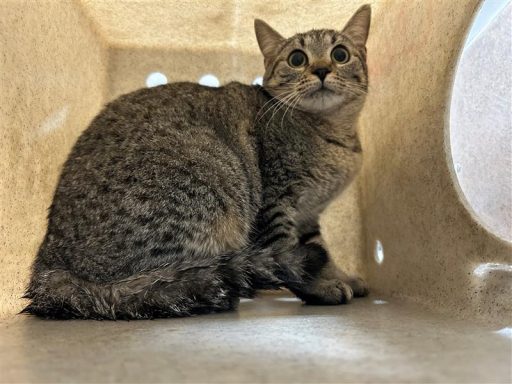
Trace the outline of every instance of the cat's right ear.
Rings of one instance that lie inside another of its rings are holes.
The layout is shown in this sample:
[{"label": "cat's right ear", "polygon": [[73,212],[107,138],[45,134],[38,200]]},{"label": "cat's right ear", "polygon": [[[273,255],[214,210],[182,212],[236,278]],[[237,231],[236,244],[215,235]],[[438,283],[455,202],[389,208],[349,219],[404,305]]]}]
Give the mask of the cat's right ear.
[{"label": "cat's right ear", "polygon": [[277,32],[266,23],[259,19],[255,19],[254,24],[256,36],[260,49],[266,61],[270,61],[274,58],[277,53],[277,49],[282,41],[286,40]]},{"label": "cat's right ear", "polygon": [[361,47],[365,46],[368,36],[370,27],[371,17],[371,7],[368,3],[359,8],[347,23],[343,29],[343,33],[347,34],[352,40],[355,44]]}]

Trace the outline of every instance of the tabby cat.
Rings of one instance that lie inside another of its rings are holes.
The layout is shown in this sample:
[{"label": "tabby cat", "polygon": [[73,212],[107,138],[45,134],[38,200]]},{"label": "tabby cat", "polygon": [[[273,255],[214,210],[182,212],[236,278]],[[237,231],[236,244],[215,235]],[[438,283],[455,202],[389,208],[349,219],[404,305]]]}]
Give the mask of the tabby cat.
[{"label": "tabby cat", "polygon": [[139,90],[120,97],[106,106],[79,138],[64,166],[49,213],[47,232],[35,260],[30,283],[25,296],[30,302],[23,312],[51,318],[132,319],[184,316],[235,309],[240,297],[250,297],[259,289],[287,288],[308,304],[340,304],[367,293],[367,287],[361,279],[348,277],[333,264],[321,240],[318,222],[319,214],[353,179],[361,165],[361,148],[356,132],[356,123],[367,93],[368,77],[365,46],[371,18],[370,6],[365,5],[357,11],[342,30],[314,30],[285,38],[261,20],[255,20],[256,37],[264,59],[265,71],[262,88],[233,82],[217,89],[186,82]]}]

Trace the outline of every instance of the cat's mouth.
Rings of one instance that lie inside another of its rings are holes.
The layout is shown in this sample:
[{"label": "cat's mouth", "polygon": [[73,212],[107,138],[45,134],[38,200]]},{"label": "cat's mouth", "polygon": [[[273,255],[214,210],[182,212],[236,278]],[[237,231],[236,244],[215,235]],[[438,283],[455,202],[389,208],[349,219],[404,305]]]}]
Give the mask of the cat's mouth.
[{"label": "cat's mouth", "polygon": [[317,92],[330,93],[334,93],[334,90],[331,89],[324,84],[322,84],[322,85]]},{"label": "cat's mouth", "polygon": [[315,84],[311,84],[310,88],[304,94],[299,108],[309,111],[320,112],[330,110],[342,104],[344,98],[331,87],[333,86],[324,82],[319,82]]},{"label": "cat's mouth", "polygon": [[319,84],[310,91],[307,95],[309,97],[323,97],[335,94],[334,90],[330,89],[325,83],[320,83],[322,84]]}]

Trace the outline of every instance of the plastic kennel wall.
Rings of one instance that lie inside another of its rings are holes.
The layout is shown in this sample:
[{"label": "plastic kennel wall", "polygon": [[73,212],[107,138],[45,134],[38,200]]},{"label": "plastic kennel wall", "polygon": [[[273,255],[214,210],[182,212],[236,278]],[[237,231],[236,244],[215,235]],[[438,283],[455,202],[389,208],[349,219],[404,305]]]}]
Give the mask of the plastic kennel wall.
[{"label": "plastic kennel wall", "polygon": [[[214,74],[222,84],[234,80],[250,83],[262,73],[263,65],[253,32],[253,18],[263,18],[284,35],[319,27],[340,28],[362,2],[357,0],[245,1],[228,0],[192,1],[156,0],[2,0],[0,10],[0,317],[13,316],[24,304],[20,298],[28,278],[29,268],[44,233],[46,214],[61,167],[73,143],[104,103],[121,94],[145,86],[146,77],[153,72],[165,73],[169,81],[197,81],[205,74]],[[358,272],[367,278],[375,293],[411,298],[433,307],[456,312],[460,315],[497,319],[512,313],[510,275],[511,245],[487,231],[478,221],[459,191],[451,158],[448,127],[450,98],[455,68],[466,33],[479,4],[477,0],[383,0],[372,2],[373,18],[368,46],[371,89],[360,123],[364,157],[363,169],[357,180],[325,213],[322,223],[329,247],[339,263],[351,272]]]}]

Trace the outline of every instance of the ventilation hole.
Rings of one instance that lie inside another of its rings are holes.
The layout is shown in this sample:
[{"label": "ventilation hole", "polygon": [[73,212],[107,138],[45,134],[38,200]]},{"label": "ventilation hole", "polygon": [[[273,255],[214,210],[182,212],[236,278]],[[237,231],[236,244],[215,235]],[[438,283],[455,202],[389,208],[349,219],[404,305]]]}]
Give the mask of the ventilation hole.
[{"label": "ventilation hole", "polygon": [[169,83],[168,82],[167,78],[163,73],[157,72],[152,72],[147,76],[146,81],[146,86],[149,88]]},{"label": "ventilation hole", "polygon": [[213,87],[219,87],[220,83],[217,77],[212,74],[205,74],[200,78],[199,83],[200,84],[204,86]]},{"label": "ventilation hole", "polygon": [[383,246],[380,240],[378,240],[376,241],[375,252],[375,260],[378,264],[382,264],[382,263],[384,260],[384,251]]},{"label": "ventilation hole", "polygon": [[252,83],[254,85],[260,85],[260,87],[263,83],[263,77],[259,76],[257,77],[256,77]]}]

